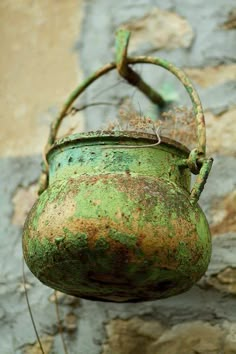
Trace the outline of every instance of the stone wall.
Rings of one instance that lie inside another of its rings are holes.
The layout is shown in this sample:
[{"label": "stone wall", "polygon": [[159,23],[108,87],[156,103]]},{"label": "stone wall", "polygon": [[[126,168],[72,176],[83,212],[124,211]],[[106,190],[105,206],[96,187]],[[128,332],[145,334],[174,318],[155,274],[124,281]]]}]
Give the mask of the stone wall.
[{"label": "stone wall", "polygon": [[[207,215],[213,236],[213,251],[211,263],[205,276],[189,291],[181,295],[163,300],[136,304],[120,304],[93,302],[74,298],[63,294],[58,294],[63,333],[69,353],[80,354],[223,354],[236,354],[236,144],[236,63],[235,59],[236,47],[236,9],[234,0],[197,1],[161,0],[111,2],[107,0],[73,1],[60,1],[2,0],[0,4],[2,53],[0,63],[1,81],[0,182],[1,221],[0,226],[1,247],[0,252],[0,322],[1,354],[35,354],[41,352],[35,336],[25,300],[22,273],[21,235],[23,222],[36,196],[36,185],[40,170],[41,154],[47,137],[49,124],[64,100],[81,79],[102,65],[114,59],[114,35],[116,28],[122,25],[132,30],[130,53],[163,57],[184,68],[198,89],[206,114],[208,145],[208,154],[214,157],[214,165],[200,203]],[[64,353],[55,308],[55,297],[52,289],[45,287],[26,269],[28,293],[33,313],[45,353]],[[139,66],[138,70],[154,87],[158,81],[159,90],[166,98],[175,100],[177,105],[189,105],[186,94],[175,79],[161,69],[143,68]],[[62,134],[74,129],[95,129],[102,126],[105,118],[113,114],[113,107],[101,107],[98,115],[93,108],[77,121],[71,119],[64,125]],[[84,96],[84,102],[90,102],[99,93],[99,100],[121,98],[130,91],[117,85],[105,91],[103,90],[118,81],[114,74],[103,79]],[[142,102],[144,114],[151,108],[135,93],[136,103]]]}]

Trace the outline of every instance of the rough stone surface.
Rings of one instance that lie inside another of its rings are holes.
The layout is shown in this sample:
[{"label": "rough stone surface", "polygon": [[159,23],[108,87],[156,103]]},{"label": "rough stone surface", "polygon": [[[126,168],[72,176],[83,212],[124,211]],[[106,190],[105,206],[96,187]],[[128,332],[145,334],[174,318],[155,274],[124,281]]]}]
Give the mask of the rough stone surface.
[{"label": "rough stone surface", "polygon": [[[144,0],[111,2],[107,0],[88,0],[81,8],[81,1],[52,2],[42,2],[2,0],[0,6],[1,12],[2,54],[0,63],[2,99],[0,149],[0,208],[1,212],[0,235],[1,244],[0,253],[0,322],[0,354],[38,354],[39,349],[26,304],[22,274],[22,258],[21,237],[23,220],[34,199],[34,189],[40,170],[41,152],[47,137],[49,122],[61,103],[78,81],[78,75],[82,70],[85,77],[100,66],[114,59],[114,33],[117,27],[125,24],[142,25],[137,33],[141,38],[146,32],[147,40],[135,43],[135,54],[161,56],[188,70],[189,74],[195,82],[206,112],[209,145],[208,152],[214,156],[214,165],[200,200],[201,205],[207,216],[213,235],[213,247],[211,263],[204,277],[188,292],[164,300],[133,304],[118,304],[94,302],[74,298],[57,293],[63,334],[70,354],[169,353],[236,354],[235,272],[236,266],[235,189],[236,185],[235,124],[236,85],[235,78],[235,51],[234,0],[216,0],[208,4],[205,0],[181,2],[174,0]],[[46,354],[63,353],[56,311],[54,291],[41,284],[25,267],[27,291],[36,325]],[[81,98],[83,103],[98,101],[116,101],[129,94],[140,111],[146,113],[151,105],[113,73],[92,86]],[[175,105],[190,105],[187,96],[174,77],[157,68],[139,65],[135,68],[150,84],[175,101]],[[112,106],[102,106],[86,109],[86,129],[96,129],[115,112]],[[147,19],[152,26],[160,20],[152,16],[158,11],[163,14],[173,22],[164,34],[163,28],[154,28],[152,34]],[[191,35],[181,43],[175,40],[178,36],[168,37],[173,28],[184,29]],[[76,116],[68,119],[61,134],[63,135],[76,125]],[[156,39],[160,32],[170,40],[166,46],[157,46]]]},{"label": "rough stone surface", "polygon": [[[41,338],[40,338],[43,349],[45,353],[46,354],[50,354],[51,350],[52,350],[54,337],[52,336],[45,336]],[[41,354],[42,352],[39,344],[37,341],[37,343],[30,345],[26,345],[28,346],[24,347],[23,352],[25,354]]]},{"label": "rough stone surface", "polygon": [[217,274],[211,276],[207,281],[208,284],[226,293],[228,293],[236,295],[236,269],[231,267],[227,267]]},{"label": "rough stone surface", "polygon": [[208,87],[214,85],[218,85],[228,81],[235,81],[236,79],[236,64],[229,64],[225,65],[221,65],[210,67],[211,66],[199,68],[185,68],[185,71],[190,78],[191,79],[196,83],[202,87]]},{"label": "rough stone surface", "polygon": [[118,354],[126,352],[128,354],[134,353],[141,354],[151,354],[154,352],[150,348],[155,341],[162,335],[165,330],[165,326],[163,326],[160,322],[156,321],[146,321],[142,319],[134,316],[131,320],[126,320],[116,319],[111,321],[106,327],[108,337],[107,341],[108,342],[104,344],[102,354],[110,354],[114,353]]},{"label": "rough stone surface", "polygon": [[37,184],[33,184],[28,187],[20,187],[16,190],[15,194],[12,199],[12,200],[14,207],[14,213],[12,219],[12,223],[15,225],[23,226],[23,225],[28,213],[33,205],[37,198],[37,190],[38,186]]},{"label": "rough stone surface", "polygon": [[213,234],[214,235],[215,235],[228,232],[236,232],[236,190],[234,190],[228,195],[226,195],[224,199],[215,199],[215,202],[211,210],[212,219],[211,230]]},{"label": "rough stone surface", "polygon": [[213,113],[208,111],[205,116],[206,120],[207,133],[208,141],[209,146],[208,151],[209,154],[216,153],[223,155],[227,155],[236,156],[236,143],[235,145],[236,137],[235,122],[236,108],[234,107],[223,113],[218,115],[214,115]]},{"label": "rough stone surface", "polygon": [[160,49],[165,49],[188,48],[191,44],[193,40],[194,36],[193,31],[188,21],[174,12],[163,10],[159,8],[155,8],[152,10],[143,17],[137,20],[132,21],[123,25],[125,29],[126,28],[132,32],[132,36],[130,44],[130,51],[138,49],[141,45],[151,45],[153,49],[157,50]]},{"label": "rough stone surface", "polygon": [[225,322],[222,326],[218,325],[212,325],[206,322],[198,321],[187,322],[170,327],[166,324],[161,323],[160,321],[146,320],[138,318],[133,318],[129,320],[113,320],[106,326],[108,338],[103,348],[102,354],[133,354],[131,353],[144,354],[193,354],[197,353],[202,354],[218,354],[223,353],[227,354],[236,352],[236,345],[234,335],[236,335],[235,326]]}]

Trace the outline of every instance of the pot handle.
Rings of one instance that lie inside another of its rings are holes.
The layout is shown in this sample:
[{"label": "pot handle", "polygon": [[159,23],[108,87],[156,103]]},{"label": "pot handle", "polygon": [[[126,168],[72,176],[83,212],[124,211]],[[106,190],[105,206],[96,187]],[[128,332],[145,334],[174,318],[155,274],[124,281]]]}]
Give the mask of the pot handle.
[{"label": "pot handle", "polygon": [[[162,97],[143,81],[140,76],[133,71],[128,65],[132,65],[141,63],[146,64],[151,64],[159,66],[169,71],[178,78],[185,88],[193,104],[193,109],[197,125],[197,137],[198,139],[197,148],[191,151],[187,165],[193,174],[199,174],[199,179],[202,175],[206,176],[200,181],[202,182],[196,181],[197,185],[194,186],[191,193],[191,199],[194,203],[198,200],[205,183],[210,170],[210,167],[207,175],[205,172],[205,165],[202,161],[209,161],[205,159],[206,145],[206,139],[205,122],[202,105],[199,96],[192,83],[185,73],[180,69],[176,67],[171,63],[163,59],[144,56],[131,57],[127,57],[127,52],[130,35],[130,32],[124,29],[119,29],[116,35],[116,61],[105,65],[94,73],[79,85],[70,95],[59,113],[51,123],[49,137],[44,152],[44,158],[42,175],[40,179],[39,195],[47,188],[48,180],[48,165],[45,157],[47,152],[55,142],[58,131],[63,119],[65,118],[69,110],[74,102],[84,90],[96,80],[105,74],[116,68],[120,74],[122,76],[131,84],[136,86],[152,100],[161,106],[164,103]],[[212,165],[212,162],[207,165]]]},{"label": "pot handle", "polygon": [[190,203],[193,205],[195,205],[198,201],[203,190],[209,174],[213,163],[213,158],[204,158],[201,163],[202,163],[199,173],[196,178],[195,182],[192,188],[190,195]]},{"label": "pot handle", "polygon": [[60,126],[62,121],[68,113],[69,110],[74,102],[84,90],[100,77],[116,68],[120,74],[122,76],[131,84],[136,86],[150,98],[153,102],[158,100],[161,107],[163,104],[162,97],[146,84],[138,75],[132,79],[130,73],[136,74],[128,65],[133,65],[142,63],[145,64],[151,64],[159,66],[169,71],[177,77],[184,86],[192,101],[194,113],[197,125],[197,134],[198,142],[197,149],[199,158],[205,156],[206,146],[206,140],[205,123],[202,105],[199,96],[192,83],[183,70],[176,67],[171,63],[166,60],[156,57],[156,58],[144,56],[130,57],[126,56],[130,36],[130,32],[122,29],[117,32],[116,41],[116,63],[112,62],[102,67],[85,80],[73,91],[64,104],[60,112],[51,123],[49,136],[45,150],[49,150],[54,143]]}]

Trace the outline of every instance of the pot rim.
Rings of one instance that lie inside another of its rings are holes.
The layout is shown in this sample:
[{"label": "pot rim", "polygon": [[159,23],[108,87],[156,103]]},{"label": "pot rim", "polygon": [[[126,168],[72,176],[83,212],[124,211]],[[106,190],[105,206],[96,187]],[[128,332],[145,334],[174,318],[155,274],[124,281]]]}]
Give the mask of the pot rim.
[{"label": "pot rim", "polygon": [[[107,142],[112,138],[113,142],[114,141],[120,142],[121,147],[128,141],[133,140],[134,142],[138,140],[142,140],[144,145],[155,144],[157,141],[157,137],[155,134],[133,131],[106,131],[99,130],[95,131],[92,131],[72,134],[62,138],[57,139],[47,152],[46,155],[48,158],[52,151],[59,149],[63,146],[74,144],[76,142],[91,142],[100,140],[100,144],[95,145],[108,145]],[[188,156],[190,151],[186,146],[179,142],[170,138],[161,135],[161,143],[152,147],[157,148],[164,145],[177,149]],[[119,141],[122,137],[122,142]]]}]

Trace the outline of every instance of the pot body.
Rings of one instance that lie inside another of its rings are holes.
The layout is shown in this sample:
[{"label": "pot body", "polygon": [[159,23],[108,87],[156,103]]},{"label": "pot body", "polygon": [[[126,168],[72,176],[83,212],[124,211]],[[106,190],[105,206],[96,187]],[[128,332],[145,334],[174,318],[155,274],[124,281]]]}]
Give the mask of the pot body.
[{"label": "pot body", "polygon": [[188,167],[184,169],[182,161],[188,157],[188,151],[179,145],[164,139],[160,145],[149,147],[141,146],[154,143],[153,136],[146,134],[115,134],[100,137],[95,134],[88,135],[82,134],[66,138],[51,149],[47,157],[49,164],[49,187],[42,193],[29,214],[24,227],[23,246],[25,259],[30,269],[40,281],[53,288],[72,295],[89,299],[120,302],[152,300],[166,297],[186,291],[205,273],[210,259],[211,249],[211,239],[207,221],[200,207],[189,202],[190,174]]}]

